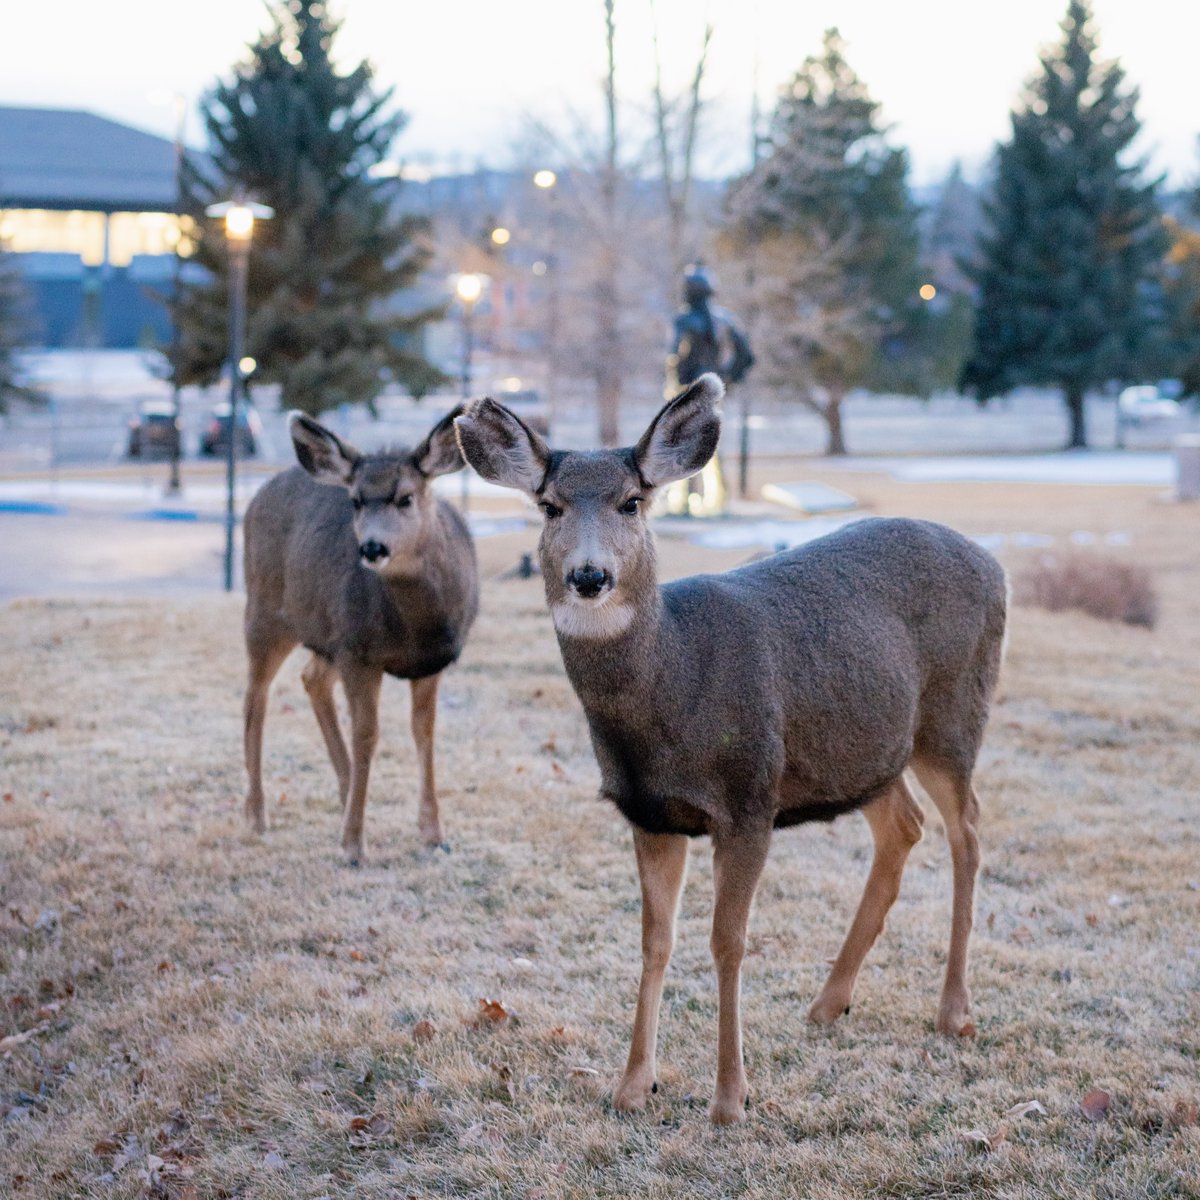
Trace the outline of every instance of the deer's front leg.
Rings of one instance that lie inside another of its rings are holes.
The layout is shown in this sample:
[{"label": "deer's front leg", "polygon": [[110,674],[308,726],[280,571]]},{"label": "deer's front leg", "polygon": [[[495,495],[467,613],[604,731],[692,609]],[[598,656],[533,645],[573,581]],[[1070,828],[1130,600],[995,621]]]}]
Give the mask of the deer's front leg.
[{"label": "deer's front leg", "polygon": [[740,972],[745,950],[746,933],[753,897],[766,860],[770,839],[770,826],[764,829],[730,831],[714,835],[714,880],[715,896],[711,945],[718,978],[719,1007],[718,1057],[716,1087],[709,1115],[714,1124],[732,1124],[744,1120],[748,1091],[743,1060],[740,1014]]},{"label": "deer's front leg", "polygon": [[422,842],[427,846],[437,846],[443,843],[435,784],[434,761],[434,735],[440,674],[411,681],[411,727],[418,758],[420,777],[420,794],[418,816],[418,828]]},{"label": "deer's front leg", "polygon": [[371,763],[378,739],[378,707],[382,676],[380,671],[355,663],[338,663],[347,698],[351,723],[351,764],[349,794],[345,808],[341,843],[349,866],[359,866],[363,858],[363,833],[367,787]]},{"label": "deer's front leg", "polygon": [[613,1104],[617,1111],[628,1112],[642,1108],[655,1085],[657,1028],[665,973],[674,944],[676,916],[686,870],[688,840],[685,836],[649,834],[634,828],[634,842],[642,893],[642,944],[643,964],[630,1051],[625,1071],[614,1093]]}]

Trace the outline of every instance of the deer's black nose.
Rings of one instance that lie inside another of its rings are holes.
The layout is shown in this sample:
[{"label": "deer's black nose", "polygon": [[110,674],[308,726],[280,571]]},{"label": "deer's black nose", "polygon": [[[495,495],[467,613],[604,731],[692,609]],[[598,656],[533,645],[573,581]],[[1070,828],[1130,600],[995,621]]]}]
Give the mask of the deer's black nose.
[{"label": "deer's black nose", "polygon": [[598,595],[605,586],[611,583],[611,577],[608,571],[587,564],[583,567],[574,569],[566,576],[566,583],[584,598],[593,598]]},{"label": "deer's black nose", "polygon": [[372,563],[389,556],[389,548],[376,540],[371,539],[360,544],[360,556],[368,562]]}]

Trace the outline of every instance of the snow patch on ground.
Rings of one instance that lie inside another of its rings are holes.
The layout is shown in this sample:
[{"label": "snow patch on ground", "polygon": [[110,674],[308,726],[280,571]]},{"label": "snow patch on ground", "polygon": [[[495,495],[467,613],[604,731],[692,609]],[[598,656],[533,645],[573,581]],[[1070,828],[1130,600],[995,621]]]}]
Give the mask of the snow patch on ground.
[{"label": "snow patch on ground", "polygon": [[1175,460],[1171,452],[1123,452],[1081,451],[1031,455],[982,455],[903,459],[848,459],[835,467],[858,472],[887,472],[897,479],[910,482],[997,482],[1096,485],[1173,486],[1176,478]]}]

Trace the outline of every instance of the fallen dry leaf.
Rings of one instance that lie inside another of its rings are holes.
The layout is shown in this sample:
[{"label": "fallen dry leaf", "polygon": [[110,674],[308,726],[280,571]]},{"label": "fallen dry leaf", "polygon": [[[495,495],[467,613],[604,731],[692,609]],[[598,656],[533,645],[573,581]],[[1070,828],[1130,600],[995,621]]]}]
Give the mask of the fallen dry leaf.
[{"label": "fallen dry leaf", "polygon": [[492,1063],[492,1071],[497,1081],[500,1090],[511,1100],[516,1100],[516,1090],[511,1069],[507,1064],[499,1063]]},{"label": "fallen dry leaf", "polygon": [[1010,1130],[1010,1123],[1032,1114],[1047,1115],[1047,1111],[1036,1099],[1016,1104],[1009,1109],[995,1132],[991,1134],[977,1128],[960,1134],[967,1143],[980,1152],[989,1153],[995,1150],[1006,1141]]},{"label": "fallen dry leaf", "polygon": [[8,803],[14,803],[14,794],[11,792],[5,792],[3,795],[3,802]]},{"label": "fallen dry leaf", "polygon": [[1176,1102],[1168,1119],[1169,1128],[1177,1129],[1200,1124],[1200,1105],[1195,1101],[1187,1101],[1181,1100]]},{"label": "fallen dry leaf", "polygon": [[501,1002],[484,997],[479,999],[477,1012],[472,1023],[477,1029],[490,1025],[504,1025],[510,1020],[511,1015]]},{"label": "fallen dry leaf", "polygon": [[427,1019],[423,1019],[414,1025],[411,1034],[414,1041],[424,1043],[430,1042],[436,1036],[437,1030],[435,1025]]},{"label": "fallen dry leaf", "polygon": [[1090,1121],[1095,1122],[1101,1121],[1107,1116],[1111,1101],[1110,1094],[1102,1090],[1091,1090],[1085,1094],[1081,1101],[1080,1106],[1084,1116]]},{"label": "fallen dry leaf", "polygon": [[349,956],[351,961],[360,962],[366,961],[366,955],[362,952],[356,949],[352,949]]},{"label": "fallen dry leaf", "polygon": [[20,1033],[0,1038],[0,1053],[3,1053],[46,1032],[49,1027],[45,1021],[38,1025]]},{"label": "fallen dry leaf", "polygon": [[1006,1127],[1002,1127],[995,1135],[989,1135],[985,1131],[977,1129],[963,1132],[961,1136],[969,1145],[981,1152],[986,1153],[993,1151],[996,1147],[1004,1141],[1007,1135]]},{"label": "fallen dry leaf", "polygon": [[959,1031],[958,1036],[961,1038],[975,1039],[977,1035],[977,1026],[972,1022],[968,1021]]},{"label": "fallen dry leaf", "polygon": [[1097,914],[1089,912],[1085,916],[1085,921],[1088,926],[1094,928],[1099,925],[1099,918]]},{"label": "fallen dry leaf", "polygon": [[394,1127],[392,1122],[382,1113],[377,1112],[368,1117],[358,1116],[352,1118],[348,1125],[352,1144],[359,1146],[364,1146],[374,1141],[385,1137],[392,1133]]},{"label": "fallen dry leaf", "polygon": [[1041,1103],[1035,1100],[1029,1100],[1015,1105],[1004,1114],[1004,1119],[1009,1121],[1016,1120],[1028,1115],[1048,1115],[1047,1111]]}]

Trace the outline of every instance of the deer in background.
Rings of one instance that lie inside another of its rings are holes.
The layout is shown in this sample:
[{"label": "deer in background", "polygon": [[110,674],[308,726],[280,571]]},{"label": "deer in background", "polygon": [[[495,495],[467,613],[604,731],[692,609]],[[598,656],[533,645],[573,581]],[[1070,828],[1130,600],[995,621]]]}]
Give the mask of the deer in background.
[{"label": "deer in background", "polygon": [[856,975],[898,893],[905,860],[921,835],[923,816],[903,776],[910,766],[942,815],[953,863],[953,909],[950,948],[936,1027],[955,1036],[968,1025],[967,949],[979,856],[972,775],[1001,661],[1007,589],[1002,568],[988,553],[947,527],[914,520],[871,519],[725,574],[692,576],[659,587],[647,511],[658,489],[700,470],[717,448],[723,386],[707,374],[664,406],[633,449],[553,453],[517,416],[491,399],[476,400],[456,422],[463,457],[485,478],[527,493],[545,514],[540,549],[546,595],[568,676],[584,708],[602,777],[601,791],[631,821],[643,901],[643,965],[628,1063],[612,1099],[619,1112],[639,1109],[654,1088],[657,1023],[691,836],[709,835],[713,845],[715,899],[711,940],[719,991],[718,1064],[710,1118],[719,1124],[742,1121],[747,1097],[739,1015],[740,977],[749,913],[774,829],[861,809],[873,834],[874,858],[858,910],[828,979],[808,1015],[823,1024],[848,1011]]},{"label": "deer in background", "polygon": [[[302,643],[312,654],[301,675],[336,774],[343,811],[342,848],[352,866],[362,861],[364,816],[369,772],[378,737],[378,704],[383,674],[411,680],[411,725],[421,773],[418,832],[427,846],[442,843],[434,774],[434,730],[440,673],[458,658],[478,607],[478,575],[473,541],[460,513],[432,493],[431,479],[463,467],[452,421],[462,409],[454,409],[417,448],[362,454],[308,416],[291,413],[290,431],[299,464],[271,479],[255,496],[245,515],[245,638],[250,667],[244,714],[245,756],[249,782],[245,813],[255,831],[266,830],[262,774],[263,727],[270,684],[291,649]],[[349,708],[352,743],[348,754],[339,725],[332,689],[341,680]]]}]

